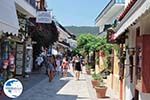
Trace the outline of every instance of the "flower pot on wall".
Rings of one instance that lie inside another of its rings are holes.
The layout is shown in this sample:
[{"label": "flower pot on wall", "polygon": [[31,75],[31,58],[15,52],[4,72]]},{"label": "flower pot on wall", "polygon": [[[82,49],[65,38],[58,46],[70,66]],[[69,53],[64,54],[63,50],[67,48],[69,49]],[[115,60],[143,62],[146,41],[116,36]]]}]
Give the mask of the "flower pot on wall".
[{"label": "flower pot on wall", "polygon": [[106,93],[107,87],[105,86],[96,86],[95,88],[97,96],[97,98],[102,98],[106,97]]},{"label": "flower pot on wall", "polygon": [[96,88],[94,87],[99,85],[99,81],[97,80],[91,80],[93,88]]}]

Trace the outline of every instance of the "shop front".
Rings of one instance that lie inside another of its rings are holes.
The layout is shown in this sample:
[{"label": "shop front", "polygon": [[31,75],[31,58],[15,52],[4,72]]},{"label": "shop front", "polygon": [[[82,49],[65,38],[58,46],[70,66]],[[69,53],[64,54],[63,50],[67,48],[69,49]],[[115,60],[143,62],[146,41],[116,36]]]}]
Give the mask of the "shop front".
[{"label": "shop front", "polygon": [[[33,70],[37,70],[36,69],[35,61],[36,57],[40,55],[42,51],[41,49],[42,47],[44,48],[48,48],[52,49],[51,48],[52,44],[58,40],[58,34],[59,34],[58,32],[54,21],[51,22],[53,23],[46,23],[48,24],[42,23],[36,23],[36,18],[30,18],[29,21],[34,24],[33,26],[29,26],[28,29],[28,30],[30,33],[30,34],[32,41],[34,41],[32,52],[33,52]],[[49,51],[51,54],[51,50]]]},{"label": "shop front", "polygon": [[11,34],[5,33],[0,33],[3,35],[0,38],[0,86],[1,91],[4,83],[4,82],[11,78],[14,78],[20,76],[26,76],[30,74],[32,70],[32,50],[31,39],[25,41],[21,41],[22,39],[15,36]]},{"label": "shop front", "polygon": [[125,85],[125,79],[127,78],[125,74],[126,70],[125,72],[126,68],[126,41],[128,37],[127,36],[127,31],[126,31],[122,34],[116,39],[114,39],[114,36],[115,32],[114,28],[111,28],[107,30],[107,41],[115,46],[114,47],[113,53],[114,51],[112,63],[114,65],[112,65],[113,67],[112,72],[112,76],[110,80],[111,80],[111,88],[114,90],[115,94],[119,95],[119,100],[124,100],[125,90],[124,83]]},{"label": "shop front", "polygon": [[18,19],[17,16],[15,4],[15,0],[1,0],[0,3],[0,8],[1,6],[0,11],[0,90],[2,90],[2,87],[5,81],[10,78],[14,77],[15,73],[15,57],[16,51],[15,53],[16,46],[16,42],[10,39],[11,34],[12,36],[16,36],[18,35],[19,25]]},{"label": "shop front", "polygon": [[2,86],[4,82],[8,79],[15,77],[16,73],[16,49],[17,41],[14,39],[11,38],[15,37],[6,33],[2,33],[2,35],[0,39],[0,72],[1,82],[1,86]]},{"label": "shop front", "polygon": [[29,75],[32,71],[33,60],[32,53],[33,51],[31,42],[31,38],[27,38],[24,42],[17,42],[16,45],[16,68],[15,75],[19,76],[28,77],[29,77]]},{"label": "shop front", "polygon": [[126,58],[125,75],[126,76],[125,81],[125,91],[124,100],[149,100],[150,96],[150,82],[149,78],[150,74],[150,61],[149,63],[150,55],[149,56],[150,48],[150,44],[149,46],[150,40],[150,30],[149,25],[150,27],[150,20],[149,22],[150,16],[150,1],[148,0],[137,0],[135,3],[135,5],[132,5],[131,9],[123,16],[123,18],[120,23],[116,29],[115,39],[116,37],[117,39],[119,35],[123,34],[125,30],[128,30],[128,38],[126,41],[126,50],[127,50],[126,54]]}]

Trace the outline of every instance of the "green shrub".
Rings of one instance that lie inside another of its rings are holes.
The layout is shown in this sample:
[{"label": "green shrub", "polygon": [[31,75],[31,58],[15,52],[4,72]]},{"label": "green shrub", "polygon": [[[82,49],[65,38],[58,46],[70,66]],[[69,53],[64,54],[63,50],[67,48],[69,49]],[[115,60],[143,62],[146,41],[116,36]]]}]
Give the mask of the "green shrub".
[{"label": "green shrub", "polygon": [[102,78],[100,74],[98,74],[94,73],[93,75],[92,73],[92,78],[95,80],[100,80],[98,81],[102,80]]},{"label": "green shrub", "polygon": [[87,70],[88,69],[91,69],[93,67],[90,65],[86,65]]},{"label": "green shrub", "polygon": [[104,86],[105,83],[104,83],[102,75],[99,73],[98,74],[94,73],[93,75],[92,73],[92,77],[94,80],[98,80],[99,82],[99,86]]}]

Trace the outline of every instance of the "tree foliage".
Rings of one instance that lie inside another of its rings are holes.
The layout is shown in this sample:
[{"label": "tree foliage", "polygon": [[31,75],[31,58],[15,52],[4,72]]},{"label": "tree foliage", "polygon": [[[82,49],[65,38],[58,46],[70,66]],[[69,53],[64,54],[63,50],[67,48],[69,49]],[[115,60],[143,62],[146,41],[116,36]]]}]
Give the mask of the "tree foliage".
[{"label": "tree foliage", "polygon": [[106,37],[102,37],[91,34],[82,34],[77,38],[77,42],[78,46],[77,47],[79,51],[89,52],[92,51],[96,51],[101,50],[107,53],[109,52],[112,47],[112,45],[108,43],[107,44],[107,40]]}]

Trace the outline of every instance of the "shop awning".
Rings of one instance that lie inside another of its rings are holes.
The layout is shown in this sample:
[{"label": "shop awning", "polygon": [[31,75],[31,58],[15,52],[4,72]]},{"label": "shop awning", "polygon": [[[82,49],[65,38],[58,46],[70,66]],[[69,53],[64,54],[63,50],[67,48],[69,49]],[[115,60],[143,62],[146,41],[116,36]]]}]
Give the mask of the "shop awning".
[{"label": "shop awning", "polygon": [[59,41],[56,43],[64,47],[65,48],[70,48],[70,47],[62,42]]},{"label": "shop awning", "polygon": [[143,14],[148,10],[150,9],[150,0],[138,0],[135,4],[130,10],[127,14],[122,20],[116,29],[116,34],[114,36],[115,39],[120,35],[133,23],[140,17],[143,15],[141,14]]},{"label": "shop awning", "polygon": [[0,0],[0,31],[5,32],[12,33],[13,35],[17,35],[18,33],[19,28],[19,24],[16,11],[15,2],[14,0]]}]

